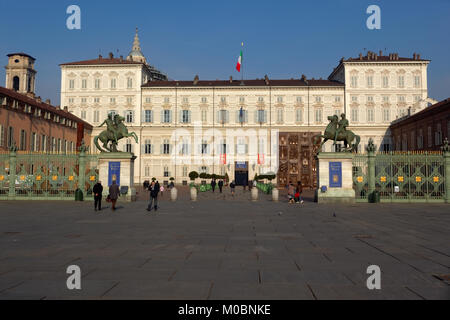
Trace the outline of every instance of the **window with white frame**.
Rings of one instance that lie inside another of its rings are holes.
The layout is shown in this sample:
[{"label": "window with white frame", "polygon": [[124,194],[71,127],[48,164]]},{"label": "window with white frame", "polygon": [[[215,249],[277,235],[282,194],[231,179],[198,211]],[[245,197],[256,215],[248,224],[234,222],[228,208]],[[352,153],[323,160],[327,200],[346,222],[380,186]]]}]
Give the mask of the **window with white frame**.
[{"label": "window with white frame", "polygon": [[246,102],[245,101],[245,97],[241,96],[239,98],[239,102],[242,103]]},{"label": "window with white frame", "polygon": [[169,139],[165,139],[163,140],[162,149],[162,153],[165,154],[170,154],[170,146]]},{"label": "window with white frame", "polygon": [[369,103],[373,103],[374,101],[374,97],[372,96],[367,96],[367,102]]},{"label": "window with white frame", "polygon": [[132,140],[128,139],[126,141],[125,147],[125,151],[129,153],[132,153],[132,146],[131,141]]},{"label": "window with white frame", "polygon": [[112,89],[116,89],[116,79],[114,78],[112,78],[110,82],[111,88]]},{"label": "window with white frame", "polygon": [[94,81],[95,90],[96,89],[100,89],[101,81],[101,79],[96,78]]},{"label": "window with white frame", "polygon": [[373,77],[372,75],[368,75],[367,78],[367,87],[371,88],[372,86],[373,88]]},{"label": "window with white frame", "polygon": [[75,80],[74,79],[70,79],[69,82],[69,89],[74,89],[75,84]]},{"label": "window with white frame", "polygon": [[358,97],[356,96],[351,96],[351,101],[353,102],[357,102],[358,101]]},{"label": "window with white frame", "polygon": [[315,111],[315,122],[318,123],[322,123],[323,119],[322,118],[322,108],[316,108]]},{"label": "window with white frame", "polygon": [[201,144],[200,148],[201,146],[200,152],[201,150],[201,154],[208,154],[208,152],[209,150],[207,141],[204,138],[201,143]]},{"label": "window with white frame", "polygon": [[300,103],[298,104],[302,103],[302,97],[301,96],[297,96],[296,99],[297,103]]},{"label": "window with white frame", "polygon": [[182,169],[182,176],[184,177],[188,176],[188,168],[187,166],[183,166]]},{"label": "window with white frame", "polygon": [[152,110],[144,110],[144,122],[148,123],[153,122],[153,114]]},{"label": "window with white frame", "polygon": [[302,117],[303,119],[302,115],[303,113],[301,108],[297,108],[296,111],[296,122],[301,122],[303,121]]},{"label": "window with white frame", "polygon": [[236,122],[239,123],[244,123],[248,122],[248,111],[242,108],[240,108],[240,109],[236,111]]},{"label": "window with white frame", "polygon": [[164,166],[163,172],[163,176],[165,177],[169,177],[169,170],[168,166]]},{"label": "window with white frame", "polygon": [[382,96],[382,100],[384,103],[388,103],[389,101],[389,96]]},{"label": "window with white frame", "polygon": [[207,110],[203,109],[202,111],[201,109],[201,120],[202,122],[206,122],[207,120]]},{"label": "window with white frame", "polygon": [[277,98],[277,102],[280,103],[284,102],[283,101],[283,97],[282,96],[278,96]]},{"label": "window with white frame", "polygon": [[81,110],[80,117],[81,119],[85,120],[86,118],[86,110]]},{"label": "window with white frame", "polygon": [[415,75],[414,78],[414,86],[415,88],[419,88],[421,85],[421,76],[419,75]]},{"label": "window with white frame", "polygon": [[189,102],[189,101],[187,97],[183,97],[182,100],[183,103],[186,104]]},{"label": "window with white frame", "polygon": [[132,104],[133,98],[132,97],[128,97],[126,98],[127,104]]},{"label": "window with white frame", "polygon": [[338,118],[341,114],[341,110],[339,109],[335,109],[334,111],[334,115],[338,116]]},{"label": "window with white frame", "polygon": [[258,98],[258,102],[262,103],[263,101],[264,103],[264,97],[260,96]]},{"label": "window with white frame", "polygon": [[398,102],[400,103],[404,103],[405,101],[405,96],[404,95],[400,95],[399,97],[398,95]]},{"label": "window with white frame", "polygon": [[87,79],[82,79],[81,84],[82,82],[82,89],[86,89],[87,87]]},{"label": "window with white frame", "polygon": [[134,121],[134,111],[132,110],[127,110],[125,113],[125,119],[127,123],[133,123]]},{"label": "window with white frame", "polygon": [[129,77],[128,79],[127,77],[127,88],[132,88],[133,86],[133,79]]},{"label": "window with white frame", "polygon": [[421,100],[421,96],[419,95],[414,95],[414,101],[417,102]]},{"label": "window with white frame", "polygon": [[83,97],[82,99],[81,97],[81,102],[82,104],[86,104],[87,102],[87,98]]},{"label": "window with white frame", "polygon": [[181,119],[180,119],[182,123],[190,123],[190,111],[188,110],[181,110]]},{"label": "window with white frame", "polygon": [[207,98],[205,97],[201,97],[201,103],[207,103]]},{"label": "window with white frame", "polygon": [[226,103],[226,97],[222,96],[221,98],[220,96],[220,102],[222,103]]},{"label": "window with white frame", "polygon": [[150,97],[146,97],[145,99],[145,103],[151,103],[151,98]]},{"label": "window with white frame", "polygon": [[383,111],[383,122],[389,122],[390,120],[390,109],[388,108],[384,108]]},{"label": "window with white frame", "polygon": [[171,121],[171,110],[169,109],[166,109],[162,110],[162,122],[165,123],[170,123]]},{"label": "window with white frame", "polygon": [[73,104],[74,102],[74,98],[72,97],[68,99],[69,104]]},{"label": "window with white frame", "polygon": [[116,102],[116,98],[115,97],[111,97],[110,99],[110,103],[113,104],[117,103]]},{"label": "window with white frame", "polygon": [[169,97],[164,97],[164,103],[169,103],[170,101]]},{"label": "window with white frame", "polygon": [[150,166],[145,166],[144,169],[144,176],[149,177],[150,175]]},{"label": "window with white frame", "polygon": [[217,117],[218,122],[224,124],[224,123],[228,123],[228,110],[222,109],[217,111],[218,113],[218,119]]},{"label": "window with white frame", "polygon": [[341,97],[340,96],[336,96],[334,97],[335,103],[340,103],[341,101]]},{"label": "window with white frame", "polygon": [[99,122],[99,110],[94,110],[94,117],[93,121],[95,122]]},{"label": "window with white frame", "polygon": [[266,121],[266,111],[263,109],[260,109],[256,110],[256,122],[259,123],[265,123]]},{"label": "window with white frame", "polygon": [[316,96],[315,99],[316,104],[317,103],[321,103],[322,101],[322,97],[320,96]]},{"label": "window with white frame", "polygon": [[404,86],[404,77],[403,75],[399,75],[398,78],[398,86],[399,88],[403,88]]},{"label": "window with white frame", "polygon": [[100,103],[100,98],[99,97],[95,97],[94,99],[94,103]]},{"label": "window with white frame", "polygon": [[389,85],[389,81],[388,76],[383,76],[382,79],[382,84],[383,88],[387,88]]},{"label": "window with white frame", "polygon": [[352,108],[351,111],[351,121],[354,122],[358,122],[358,109],[356,108]]},{"label": "window with white frame", "polygon": [[278,123],[282,123],[283,121],[283,110],[282,108],[278,108],[277,111],[277,121]]},{"label": "window with white frame", "polygon": [[147,154],[151,154],[152,152],[152,146],[151,141],[150,139],[146,139],[144,145],[144,153]]},{"label": "window with white frame", "polygon": [[370,122],[374,122],[374,109],[372,108],[368,108],[367,111],[367,121]]},{"label": "window with white frame", "polygon": [[357,86],[357,76],[351,76],[351,87],[356,88]]}]

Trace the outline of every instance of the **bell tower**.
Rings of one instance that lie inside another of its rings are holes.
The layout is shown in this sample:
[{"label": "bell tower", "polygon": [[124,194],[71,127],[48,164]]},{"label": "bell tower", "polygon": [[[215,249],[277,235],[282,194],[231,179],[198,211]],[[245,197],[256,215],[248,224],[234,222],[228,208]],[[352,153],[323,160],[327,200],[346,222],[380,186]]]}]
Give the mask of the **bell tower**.
[{"label": "bell tower", "polygon": [[8,64],[9,65],[5,66],[6,72],[6,82],[5,84],[6,88],[23,93],[35,93],[35,77],[37,72],[34,68],[35,59],[29,55],[24,53],[12,53],[7,55],[9,59],[8,60]]}]

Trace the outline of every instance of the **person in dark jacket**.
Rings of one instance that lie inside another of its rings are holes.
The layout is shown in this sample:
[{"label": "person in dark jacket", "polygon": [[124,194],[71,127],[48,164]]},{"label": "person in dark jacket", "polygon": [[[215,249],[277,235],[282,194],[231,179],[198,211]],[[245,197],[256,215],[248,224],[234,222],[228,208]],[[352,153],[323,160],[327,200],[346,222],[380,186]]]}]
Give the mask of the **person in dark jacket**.
[{"label": "person in dark jacket", "polygon": [[157,208],[157,198],[159,190],[159,183],[157,182],[152,182],[149,188],[150,194],[150,201],[147,208],[147,211],[151,211],[152,210],[152,206],[153,206],[156,212]]},{"label": "person in dark jacket", "polygon": [[231,193],[234,198],[235,188],[235,184],[234,179],[230,184]]},{"label": "person in dark jacket", "polygon": [[115,211],[116,209],[115,205],[116,205],[117,200],[120,195],[120,190],[115,180],[114,181],[113,179],[112,184],[109,188],[109,196],[111,200],[112,205],[111,210]]},{"label": "person in dark jacket", "polygon": [[218,185],[220,193],[222,193],[223,184],[223,180],[219,180]]},{"label": "person in dark jacket", "polygon": [[211,184],[213,194],[215,190],[216,183],[215,179],[212,179]]},{"label": "person in dark jacket", "polygon": [[97,211],[97,207],[100,212],[101,208],[101,203],[103,188],[103,187],[100,180],[94,185],[93,189],[94,199],[94,203],[95,211]]}]

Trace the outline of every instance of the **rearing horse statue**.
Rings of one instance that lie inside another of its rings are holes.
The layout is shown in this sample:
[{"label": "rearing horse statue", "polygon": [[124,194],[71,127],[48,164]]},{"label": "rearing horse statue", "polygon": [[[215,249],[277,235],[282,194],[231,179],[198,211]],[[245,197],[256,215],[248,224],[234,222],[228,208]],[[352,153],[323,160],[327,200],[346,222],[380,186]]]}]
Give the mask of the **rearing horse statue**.
[{"label": "rearing horse statue", "polygon": [[[344,151],[348,151],[353,152],[357,151],[358,146],[360,141],[360,136],[356,135],[352,131],[344,129],[346,127],[338,128],[339,121],[337,115],[336,115],[326,117],[331,122],[327,126],[323,135],[317,135],[313,137],[314,144],[317,144],[320,139],[325,139],[321,143],[319,147],[319,151],[321,151],[322,147],[325,142],[329,140],[342,141],[344,142]],[[343,120],[345,120],[345,116],[343,116]],[[337,137],[336,135],[336,131],[338,131]],[[353,140],[356,142],[352,144]],[[349,144],[352,147],[348,147]]]},{"label": "rearing horse statue", "polygon": [[[124,123],[125,118],[121,117],[122,116],[116,114],[113,118],[110,114],[108,117],[99,127],[101,127],[105,122],[107,125],[107,129],[101,132],[98,136],[94,137],[94,143],[98,149],[102,152],[120,152],[117,148],[118,141],[123,138],[132,137],[134,138],[136,143],[138,143],[138,138],[135,132],[129,132]],[[103,148],[98,144],[99,139],[102,143]]]}]

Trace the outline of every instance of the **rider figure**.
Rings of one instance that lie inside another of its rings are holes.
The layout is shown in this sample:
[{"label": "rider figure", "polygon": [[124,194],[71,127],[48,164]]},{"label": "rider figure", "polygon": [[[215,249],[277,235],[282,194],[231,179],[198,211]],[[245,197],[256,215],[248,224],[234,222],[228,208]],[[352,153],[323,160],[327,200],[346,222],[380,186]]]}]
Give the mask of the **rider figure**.
[{"label": "rider figure", "polygon": [[349,123],[344,113],[342,113],[341,116],[342,119],[338,122],[338,127],[336,131],[334,141],[334,145],[336,145],[336,141],[339,134],[345,132],[346,132],[346,127],[350,126],[349,125]]},{"label": "rider figure", "polygon": [[114,141],[117,145],[117,126],[118,124],[116,118],[119,115],[115,115],[114,119],[114,121],[111,113],[109,113],[107,119],[101,124],[98,126],[100,127],[104,125],[106,123],[108,131],[113,134],[114,140]]}]

